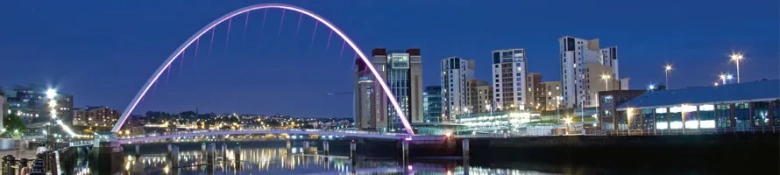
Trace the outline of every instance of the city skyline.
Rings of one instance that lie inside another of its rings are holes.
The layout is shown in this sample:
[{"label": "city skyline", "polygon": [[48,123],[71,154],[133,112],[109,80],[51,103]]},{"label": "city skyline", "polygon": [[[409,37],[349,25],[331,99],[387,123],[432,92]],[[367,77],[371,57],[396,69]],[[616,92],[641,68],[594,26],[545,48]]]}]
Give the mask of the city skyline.
[{"label": "city skyline", "polygon": [[[677,2],[681,7],[658,6],[665,2],[644,2],[650,13],[644,16],[636,12],[613,17],[624,19],[633,17],[645,20],[625,21],[627,25],[608,24],[589,25],[573,23],[578,27],[559,29],[562,17],[540,9],[536,13],[552,15],[545,19],[529,19],[530,24],[545,27],[527,27],[529,34],[520,34],[498,27],[481,27],[452,29],[451,24],[460,23],[482,26],[508,19],[505,12],[487,12],[490,3],[475,6],[470,14],[480,13],[497,18],[484,21],[466,19],[460,14],[453,16],[426,16],[420,12],[394,16],[390,13],[356,17],[327,8],[319,8],[317,3],[292,3],[323,15],[354,38],[365,54],[375,47],[422,49],[424,85],[440,84],[438,70],[440,59],[450,55],[476,60],[476,78],[490,81],[490,51],[505,48],[524,48],[528,50],[528,72],[541,72],[544,81],[559,80],[558,38],[566,35],[590,39],[601,38],[605,46],[620,46],[621,77],[632,77],[632,89],[643,89],[646,84],[664,82],[663,66],[670,62],[675,68],[670,75],[672,88],[712,85],[722,71],[736,74],[735,64],[728,62],[728,55],[734,51],[745,53],[745,60],[741,64],[742,83],[764,78],[776,79],[778,61],[777,18],[772,8],[778,4],[732,4],[725,1],[716,1],[698,14],[683,17],[660,13],[658,8],[685,11],[687,6],[701,8],[692,2]],[[135,16],[144,6],[117,7],[116,3],[106,2],[78,7],[84,11],[61,16],[21,12],[30,9],[23,4],[17,9],[3,9],[19,2],[4,2],[12,5],[0,5],[0,15],[14,27],[0,29],[0,61],[19,65],[0,69],[0,82],[4,86],[43,82],[76,96],[74,106],[107,105],[121,111],[145,80],[173,49],[196,30],[220,15],[247,4],[235,2],[220,4],[157,2],[156,7]],[[324,93],[351,90],[353,85],[350,67],[353,53],[337,53],[341,40],[330,43],[330,52],[325,53],[327,31],[318,30],[317,46],[308,48],[313,22],[304,18],[300,33],[295,34],[295,15],[286,15],[283,29],[277,34],[281,10],[269,10],[264,33],[258,31],[263,14],[255,12],[250,19],[250,31],[242,38],[243,17],[236,17],[229,42],[225,40],[224,25],[217,29],[218,40],[214,42],[214,55],[185,60],[182,68],[177,61],[170,72],[134,113],[151,110],[181,111],[198,107],[205,111],[255,113],[283,113],[293,115],[329,117],[350,115],[352,106],[337,103],[349,103],[351,97],[326,97]],[[406,21],[427,30],[398,29],[384,30],[375,23],[358,24],[375,18],[392,25]],[[360,2],[361,8],[348,11],[355,13],[386,6],[392,2]],[[67,22],[83,16],[103,15],[94,21],[82,22],[72,26],[60,26],[54,21]],[[300,105],[312,108],[311,112],[296,109],[296,103],[319,94],[324,97]],[[530,9],[564,7],[546,4],[510,2],[524,5]],[[452,8],[464,8],[471,5],[467,0],[443,5]],[[45,4],[38,9],[56,8],[60,5],[81,6],[80,1],[66,4]],[[716,17],[727,17],[743,27],[727,25]],[[28,20],[18,20],[6,12],[33,16]],[[656,31],[655,25],[677,26],[665,31]],[[281,83],[290,77],[302,77],[298,83]],[[306,76],[312,74],[335,78],[326,80]],[[277,42],[282,46],[261,45],[262,41]],[[597,13],[589,17],[596,21],[605,14]],[[281,72],[290,76],[275,77],[273,72]],[[443,20],[432,25],[425,22],[432,19]],[[109,5],[109,11],[100,11],[102,5]],[[56,31],[44,29],[48,27],[64,27]],[[456,34],[463,43],[450,40]],[[422,3],[419,7],[442,5]],[[167,10],[181,5],[183,10]],[[329,7],[345,2],[331,2]],[[737,10],[727,11],[718,8],[733,8]],[[295,52],[300,50],[309,51],[303,54]],[[706,61],[707,67],[697,65]],[[129,34],[134,30],[141,30],[136,34]],[[739,13],[750,8],[750,13]],[[256,58],[282,58],[273,60]],[[251,43],[245,40],[261,40]],[[40,49],[51,52],[35,52]],[[302,61],[312,65],[300,65]]]}]

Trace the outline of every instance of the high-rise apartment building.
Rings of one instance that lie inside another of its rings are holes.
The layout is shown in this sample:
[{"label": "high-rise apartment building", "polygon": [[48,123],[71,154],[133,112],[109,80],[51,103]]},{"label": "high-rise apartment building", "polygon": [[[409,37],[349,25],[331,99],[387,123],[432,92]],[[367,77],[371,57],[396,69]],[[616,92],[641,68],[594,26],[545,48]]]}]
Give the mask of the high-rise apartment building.
[{"label": "high-rise apartment building", "polygon": [[[561,75],[563,104],[567,107],[573,107],[592,106],[596,105],[595,98],[591,96],[598,93],[597,88],[592,89],[587,86],[593,82],[587,82],[592,78],[602,78],[601,74],[609,74],[611,79],[619,79],[617,72],[618,68],[617,61],[617,47],[615,46],[603,49],[599,49],[599,39],[588,40],[569,36],[559,38],[561,63]],[[600,71],[589,71],[585,63],[593,63],[607,67],[610,71],[601,71],[604,69],[598,68]]]},{"label": "high-rise apartment building", "polygon": [[441,122],[443,118],[442,111],[442,86],[427,86],[423,92],[424,114],[424,123],[437,123]]},{"label": "high-rise apartment building", "polygon": [[475,64],[474,60],[468,60],[457,57],[448,57],[441,60],[441,85],[443,89],[442,94],[443,101],[442,109],[442,113],[446,116],[446,120],[451,121],[455,120],[455,116],[462,114],[467,112],[468,106],[466,106],[466,97],[468,96],[466,92],[467,88],[467,81],[474,78],[474,74]]},{"label": "high-rise apartment building", "polygon": [[[383,48],[377,48],[372,51],[372,65],[376,68],[378,73],[383,77],[401,108],[410,123],[419,123],[423,122],[422,71],[420,49],[409,49],[405,51],[388,51]],[[404,128],[399,116],[390,104],[388,97],[381,88],[376,80],[365,65],[359,59],[357,63],[358,68],[356,74],[355,109],[356,121],[366,122],[367,124],[374,123],[374,125],[367,125],[359,124],[361,127],[393,132],[400,131]],[[360,94],[369,92],[371,94]],[[371,79],[373,83],[367,81]]]},{"label": "high-rise apartment building", "polygon": [[526,108],[529,109],[540,110],[542,106],[539,102],[543,91],[540,90],[542,76],[538,73],[528,73],[526,85],[529,86],[526,88],[528,97],[526,99]]},{"label": "high-rise apartment building", "polygon": [[[52,113],[49,104],[50,98],[49,100],[46,94],[46,89],[35,85],[31,85],[27,87],[17,85],[9,91],[6,92],[7,99],[9,104],[9,110],[14,112],[27,124],[47,121],[51,120]],[[60,119],[66,123],[70,123],[72,119],[73,95],[59,93],[53,98],[57,105],[55,114],[59,120]]]},{"label": "high-rise apartment building", "polygon": [[554,110],[562,104],[560,99],[562,98],[561,95],[561,81],[550,81],[546,82],[542,82],[540,86],[542,93],[543,91],[540,101],[540,103],[545,105],[543,110]]},{"label": "high-rise apartment building", "polygon": [[467,91],[466,104],[469,110],[468,112],[474,113],[489,112],[493,101],[492,96],[493,98],[493,89],[491,85],[487,82],[477,79],[472,79],[467,81],[467,87],[468,85]]},{"label": "high-rise apartment building", "polygon": [[599,60],[601,64],[611,68],[613,73],[616,77],[620,77],[618,73],[619,73],[617,55],[617,46],[613,46],[611,47],[605,48],[600,50]]},{"label": "high-rise apartment building", "polygon": [[496,50],[492,52],[492,81],[494,93],[493,100],[494,108],[498,110],[525,110],[527,94],[526,67],[527,59],[525,51],[522,47],[515,49]]},{"label": "high-rise apartment building", "polygon": [[105,106],[100,106],[96,107],[92,107],[80,108],[73,109],[73,125],[76,126],[105,127],[112,127],[120,117],[121,113],[115,110]]},{"label": "high-rise apartment building", "polygon": [[6,98],[5,94],[2,89],[2,87],[0,87],[0,128],[5,128],[3,122],[7,114],[9,113],[8,108],[8,103],[6,102]]}]

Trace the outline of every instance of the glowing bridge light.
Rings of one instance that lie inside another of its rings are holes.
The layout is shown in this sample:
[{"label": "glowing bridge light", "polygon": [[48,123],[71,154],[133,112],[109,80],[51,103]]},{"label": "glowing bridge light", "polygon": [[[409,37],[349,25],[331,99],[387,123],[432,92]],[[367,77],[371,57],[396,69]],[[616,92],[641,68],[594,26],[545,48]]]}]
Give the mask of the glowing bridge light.
[{"label": "glowing bridge light", "polygon": [[381,81],[377,81],[382,89],[387,95],[390,102],[405,128],[408,134],[414,135],[413,130],[398,102],[386,82],[385,82],[371,62],[356,44],[340,29],[324,18],[308,10],[298,7],[285,4],[270,3],[266,4],[259,4],[253,5],[236,10],[224,15],[205,26],[197,32],[186,41],[168,57],[164,63],[156,70],[150,79],[149,78],[123,112],[120,118],[111,131],[115,133],[119,131],[134,109],[152,86],[156,83],[162,74],[184,51],[187,48],[207,32],[223,22],[230,19],[235,16],[259,9],[268,9],[272,8],[295,11],[306,15],[318,21],[316,24],[322,23],[328,27],[339,36],[343,39],[346,44],[350,46],[366,65],[374,76]]}]

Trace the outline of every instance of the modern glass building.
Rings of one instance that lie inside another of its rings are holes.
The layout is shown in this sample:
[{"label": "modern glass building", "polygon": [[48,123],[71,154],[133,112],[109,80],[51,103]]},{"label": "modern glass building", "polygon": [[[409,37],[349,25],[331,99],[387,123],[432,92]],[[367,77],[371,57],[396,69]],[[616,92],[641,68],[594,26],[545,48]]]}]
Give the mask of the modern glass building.
[{"label": "modern glass building", "polygon": [[759,130],[765,127],[773,127],[780,126],[780,91],[778,91],[780,80],[763,80],[761,81],[705,87],[693,87],[671,90],[650,91],[619,105],[614,112],[614,121],[618,125],[617,130],[640,130],[648,132],[661,132],[674,131],[694,133],[698,131],[709,130],[739,132]]},{"label": "modern glass building", "polygon": [[442,114],[442,86],[427,86],[423,92],[424,116],[424,123],[439,123],[443,117]]}]

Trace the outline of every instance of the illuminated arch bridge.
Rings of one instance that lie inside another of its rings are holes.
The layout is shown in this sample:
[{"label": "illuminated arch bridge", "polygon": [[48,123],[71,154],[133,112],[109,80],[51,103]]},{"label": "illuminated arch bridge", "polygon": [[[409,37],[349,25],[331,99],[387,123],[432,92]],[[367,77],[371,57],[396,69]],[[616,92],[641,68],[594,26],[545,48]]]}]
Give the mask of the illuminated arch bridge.
[{"label": "illuminated arch bridge", "polygon": [[[253,5],[236,10],[224,15],[208,24],[198,31],[187,40],[167,58],[165,62],[161,65],[147,81],[132,100],[130,104],[126,107],[121,116],[111,131],[116,134],[125,123],[128,118],[140,101],[146,94],[149,90],[158,80],[162,73],[169,69],[172,63],[181,56],[187,48],[195,42],[203,35],[208,32],[213,30],[216,26],[230,19],[235,16],[257,10],[264,9],[280,9],[298,12],[314,19],[328,27],[334,33],[341,37],[348,46],[352,48],[369,69],[372,74],[376,77],[381,88],[387,95],[391,105],[399,117],[401,122],[405,128],[406,134],[410,135],[414,134],[406,115],[403,111],[389,87],[366,56],[352,40],[340,29],[324,18],[308,10],[295,6],[284,4],[271,3],[269,4],[261,4]],[[396,135],[388,135],[385,137],[396,137]],[[345,135],[350,133],[341,133]]]}]

